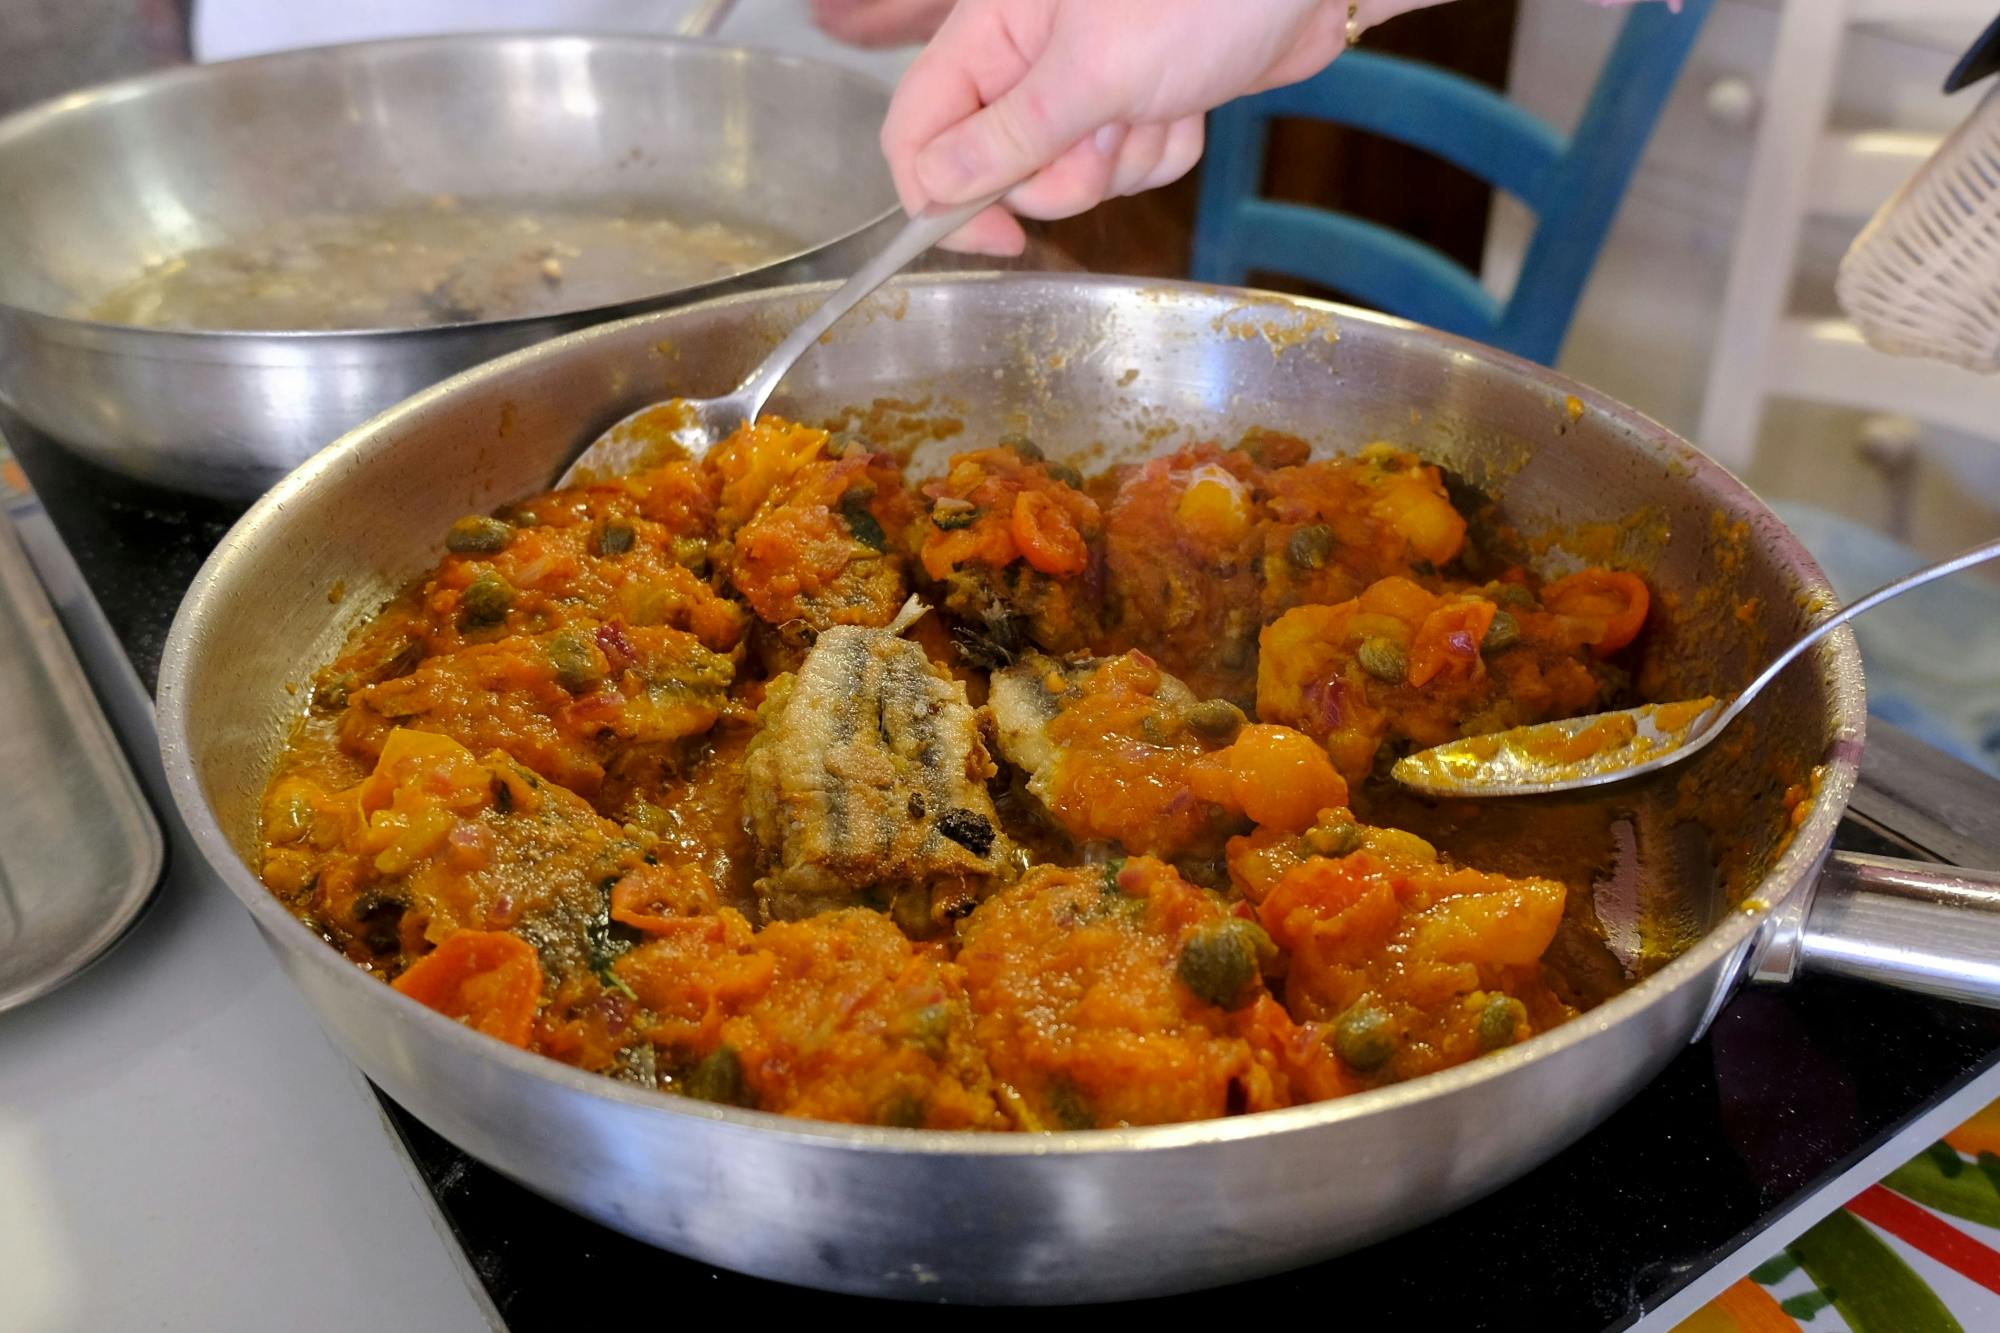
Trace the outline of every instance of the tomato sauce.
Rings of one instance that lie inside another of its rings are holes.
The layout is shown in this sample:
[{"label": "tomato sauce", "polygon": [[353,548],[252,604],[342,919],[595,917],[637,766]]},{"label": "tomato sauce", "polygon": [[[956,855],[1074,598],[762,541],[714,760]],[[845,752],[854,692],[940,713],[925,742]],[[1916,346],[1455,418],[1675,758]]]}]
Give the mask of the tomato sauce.
[{"label": "tomato sauce", "polygon": [[[1501,845],[1473,818],[1447,851],[1411,830],[1421,814],[1379,781],[1383,765],[1408,749],[1614,705],[1651,607],[1643,578],[1591,568],[1546,583],[1525,569],[1478,566],[1439,470],[1388,444],[1317,461],[1292,437],[1255,431],[1234,447],[1204,443],[1088,478],[1017,437],[961,453],[927,479],[852,438],[766,417],[699,461],[670,457],[634,476],[554,491],[452,524],[435,568],[367,621],[323,672],[263,804],[263,878],[274,894],[350,960],[411,999],[497,1040],[670,1095],[829,1120],[942,1129],[1053,1131],[1206,1119],[1337,1097],[1459,1064],[1545,1032],[1590,1001],[1547,965],[1573,905],[1555,849]],[[937,897],[920,920],[878,882],[797,920],[772,911],[776,828],[794,845],[857,846],[878,835],[885,791],[919,832],[901,840],[993,861],[975,891]],[[785,740],[780,797],[762,790],[746,756],[771,737],[797,679],[824,635],[863,661],[854,634],[907,635],[920,649],[897,709],[859,691]],[[944,753],[973,755],[945,782],[925,767]],[[829,820],[815,841],[793,837],[799,820]]]}]

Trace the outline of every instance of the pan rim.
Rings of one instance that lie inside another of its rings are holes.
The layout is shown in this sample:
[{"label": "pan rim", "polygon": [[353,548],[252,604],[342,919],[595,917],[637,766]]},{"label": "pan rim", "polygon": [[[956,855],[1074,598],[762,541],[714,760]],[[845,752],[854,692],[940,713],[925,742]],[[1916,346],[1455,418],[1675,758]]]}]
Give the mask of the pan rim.
[{"label": "pan rim", "polygon": [[[500,357],[437,383],[348,432],[302,464],[248,510],[206,559],[175,616],[161,659],[158,694],[162,757],[177,807],[204,858],[249,911],[269,940],[338,985],[365,987],[380,1021],[414,1021],[432,1039],[454,1044],[461,1056],[487,1059],[567,1093],[600,1098],[633,1113],[718,1122],[760,1136],[860,1152],[944,1158],[1043,1158],[1168,1152],[1313,1130],[1469,1093],[1529,1063],[1552,1060],[1620,1026],[1719,966],[1718,995],[1734,984],[1767,938],[1773,916],[1807,894],[1855,786],[1865,721],[1858,648],[1848,629],[1829,637],[1823,653],[1836,730],[1810,811],[1749,899],[1658,971],[1576,1018],[1515,1047],[1415,1079],[1341,1098],[1208,1121],[1048,1134],[991,1134],[837,1124],[665,1097],[488,1038],[382,984],[337,954],[280,904],[237,853],[210,808],[191,760],[184,705],[205,636],[197,621],[214,587],[279,520],[292,500],[325,474],[362,466],[374,452],[391,447],[401,428],[534,360],[555,359],[645,325],[740,305],[802,300],[838,287],[829,282],[762,289],[586,329]],[[1420,333],[1463,357],[1534,377],[1625,424],[1657,451],[1688,466],[1720,497],[1767,509],[1748,488],[1686,440],[1635,410],[1547,369],[1477,343],[1403,320],[1331,302],[1214,284],[1108,276],[992,273],[909,275],[884,291],[990,282],[1067,291],[1099,288],[1183,298],[1232,297],[1257,307],[1287,306],[1320,318]],[[1824,573],[1780,522],[1790,560],[1807,576],[1799,591],[1832,595]]]}]

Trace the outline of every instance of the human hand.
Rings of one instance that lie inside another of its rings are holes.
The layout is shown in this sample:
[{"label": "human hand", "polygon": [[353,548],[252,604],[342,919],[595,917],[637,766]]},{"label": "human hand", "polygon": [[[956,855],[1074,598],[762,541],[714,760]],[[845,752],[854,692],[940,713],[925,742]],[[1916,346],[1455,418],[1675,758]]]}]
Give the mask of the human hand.
[{"label": "human hand", "polygon": [[813,20],[822,31],[842,42],[863,48],[885,48],[918,44],[931,38],[952,8],[953,0],[810,0]]},{"label": "human hand", "polygon": [[[998,255],[1019,254],[1026,236],[1010,212],[1037,218],[1071,217],[1110,197],[1156,188],[1185,174],[1201,156],[1204,112],[1237,96],[1302,80],[1321,70],[1344,46],[1345,0],[1259,0],[1253,22],[1239,0],[960,0],[903,79],[882,130],[882,144],[906,210],[964,202],[1013,184],[1004,208],[989,209],[944,243],[951,248]],[[1412,8],[1408,0],[1368,0],[1367,10]]]}]

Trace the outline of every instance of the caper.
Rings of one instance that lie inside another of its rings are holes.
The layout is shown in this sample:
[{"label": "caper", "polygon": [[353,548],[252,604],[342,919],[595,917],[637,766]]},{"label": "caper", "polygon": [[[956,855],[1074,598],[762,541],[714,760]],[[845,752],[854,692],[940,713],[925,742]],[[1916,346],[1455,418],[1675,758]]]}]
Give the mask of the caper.
[{"label": "caper", "polygon": [[686,1075],[681,1083],[682,1090],[689,1097],[711,1102],[738,1106],[750,1104],[740,1059],[732,1047],[724,1044],[699,1061]]},{"label": "caper", "polygon": [[942,1060],[947,1052],[952,1022],[952,1009],[947,1003],[934,1003],[916,1011],[911,1026],[910,1040],[934,1060]]},{"label": "caper", "polygon": [[999,445],[1012,449],[1021,459],[1028,461],[1041,461],[1044,457],[1042,449],[1032,438],[1022,434],[1008,434],[1000,437]]},{"label": "caper", "polygon": [[1084,480],[1080,471],[1073,466],[1063,463],[1047,465],[1046,471],[1050,477],[1074,489],[1083,490]]},{"label": "caper", "polygon": [[424,645],[421,639],[411,637],[398,639],[389,650],[379,655],[374,665],[369,668],[368,679],[377,682],[400,678],[413,672],[424,656]]},{"label": "caper", "polygon": [[1356,655],[1363,669],[1376,678],[1388,683],[1401,683],[1407,674],[1407,654],[1401,646],[1386,638],[1377,637],[1368,639],[1361,644]]},{"label": "caper", "polygon": [[1362,1073],[1379,1069],[1394,1055],[1398,1042],[1394,1021],[1387,1013],[1363,1001],[1355,1005],[1343,1014],[1336,1025],[1334,1043],[1336,1053],[1343,1062]]},{"label": "caper", "polygon": [[1260,926],[1244,918],[1233,917],[1192,931],[1183,944],[1175,974],[1198,998],[1222,1008],[1233,1009],[1247,998],[1247,992],[1260,975],[1260,961],[1275,956],[1276,947]]},{"label": "caper", "polygon": [[364,944],[377,955],[399,952],[401,948],[400,923],[408,904],[392,894],[369,892],[357,899],[353,908],[353,916]]},{"label": "caper", "polygon": [[1149,907],[1149,898],[1128,894],[1115,889],[1101,893],[1093,905],[1082,907],[1078,920],[1083,921],[1108,921],[1136,927],[1143,922]]},{"label": "caper", "polygon": [[315,687],[312,700],[314,706],[330,711],[337,711],[347,707],[351,693],[360,686],[353,672],[342,672],[323,681]]},{"label": "caper", "polygon": [[[623,813],[623,824],[655,837],[666,837],[676,830],[676,819],[666,808],[640,797],[634,797]],[[658,858],[651,853],[647,853],[652,858],[647,864],[657,864]]]},{"label": "caper", "polygon": [[1067,1130],[1084,1130],[1096,1127],[1096,1117],[1083,1093],[1067,1080],[1059,1078],[1051,1081],[1046,1092],[1047,1108],[1057,1128]]},{"label": "caper", "polygon": [[1521,629],[1519,623],[1514,616],[1503,610],[1496,612],[1479,646],[1482,653],[1495,653],[1513,646],[1521,640]]},{"label": "caper", "polygon": [[888,545],[885,531],[868,506],[875,493],[869,488],[857,486],[849,488],[840,498],[839,508],[855,540],[877,551],[886,551]]},{"label": "caper", "polygon": [[498,519],[476,515],[462,518],[453,523],[447,533],[446,546],[450,552],[463,555],[491,555],[506,549],[514,530],[510,525]]},{"label": "caper", "polygon": [[1528,589],[1518,584],[1502,581],[1496,581],[1486,585],[1482,591],[1487,598],[1502,606],[1512,606],[1521,607],[1534,605],[1535,597]]},{"label": "caper", "polygon": [[927,1118],[927,1102],[921,1094],[905,1090],[900,1090],[888,1097],[881,1105],[876,1116],[877,1123],[886,1126],[901,1128],[920,1128]]},{"label": "caper", "polygon": [[1185,714],[1186,725],[1208,740],[1231,741],[1246,723],[1246,716],[1238,706],[1225,700],[1208,699],[1196,702],[1188,708]]},{"label": "caper", "polygon": [[1333,549],[1334,537],[1331,528],[1324,524],[1315,524],[1297,529],[1288,541],[1286,549],[1288,561],[1296,568],[1304,570],[1316,570],[1324,567]]},{"label": "caper", "polygon": [[1519,1027],[1526,1018],[1525,1006],[1517,999],[1504,995],[1496,994],[1489,998],[1481,1012],[1477,1032],[1477,1039],[1480,1050],[1491,1051],[1514,1044]]},{"label": "caper", "polygon": [[1156,713],[1149,712],[1140,718],[1140,728],[1143,739],[1151,745],[1166,745],[1171,739],[1171,733],[1168,724]]},{"label": "caper", "polygon": [[699,537],[687,536],[677,536],[671,540],[670,552],[675,562],[699,574],[706,569],[709,558],[708,544]]},{"label": "caper", "polygon": [[597,531],[595,545],[600,556],[617,556],[627,553],[635,543],[636,531],[630,522],[619,518],[606,519]]},{"label": "caper", "polygon": [[408,902],[394,891],[386,892],[378,890],[363,893],[355,901],[352,911],[355,920],[363,922],[400,918],[409,906]]},{"label": "caper", "polygon": [[1324,857],[1342,857],[1352,852],[1362,845],[1365,835],[1361,826],[1348,819],[1341,818],[1317,824],[1304,835],[1305,844],[1313,854]]},{"label": "caper", "polygon": [[460,603],[462,623],[468,627],[474,627],[497,624],[504,620],[512,607],[515,595],[514,589],[494,570],[484,569],[474,578],[461,595]]},{"label": "caper", "polygon": [[972,525],[981,515],[981,509],[961,500],[949,505],[941,501],[932,509],[931,518],[934,525],[941,530],[948,531],[960,530]]},{"label": "caper", "polygon": [[572,694],[584,694],[596,688],[604,680],[597,656],[581,635],[571,632],[556,634],[549,642],[546,651],[559,684]]},{"label": "caper", "polygon": [[1235,447],[1261,467],[1275,469],[1292,467],[1306,462],[1310,454],[1310,447],[1298,437],[1280,432],[1254,427],[1244,433]]}]

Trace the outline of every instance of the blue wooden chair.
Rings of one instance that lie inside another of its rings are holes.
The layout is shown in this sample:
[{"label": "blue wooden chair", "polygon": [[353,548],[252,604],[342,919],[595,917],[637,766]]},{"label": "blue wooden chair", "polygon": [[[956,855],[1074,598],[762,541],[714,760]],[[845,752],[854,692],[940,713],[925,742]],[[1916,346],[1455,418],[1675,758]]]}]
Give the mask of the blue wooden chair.
[{"label": "blue wooden chair", "polygon": [[[1241,284],[1252,268],[1308,280],[1397,315],[1477,339],[1547,365],[1555,359],[1581,292],[1648,137],[1712,2],[1689,0],[1678,15],[1653,2],[1631,10],[1574,133],[1567,136],[1480,84],[1419,62],[1359,49],[1345,53],[1312,80],[1238,100],[1212,113],[1194,241],[1193,276],[1206,281]],[[1324,209],[1260,197],[1269,121],[1276,118],[1304,118],[1349,125],[1423,149],[1519,198],[1538,218],[1514,291],[1503,303],[1482,288],[1476,276],[1433,248],[1378,224]]]}]

